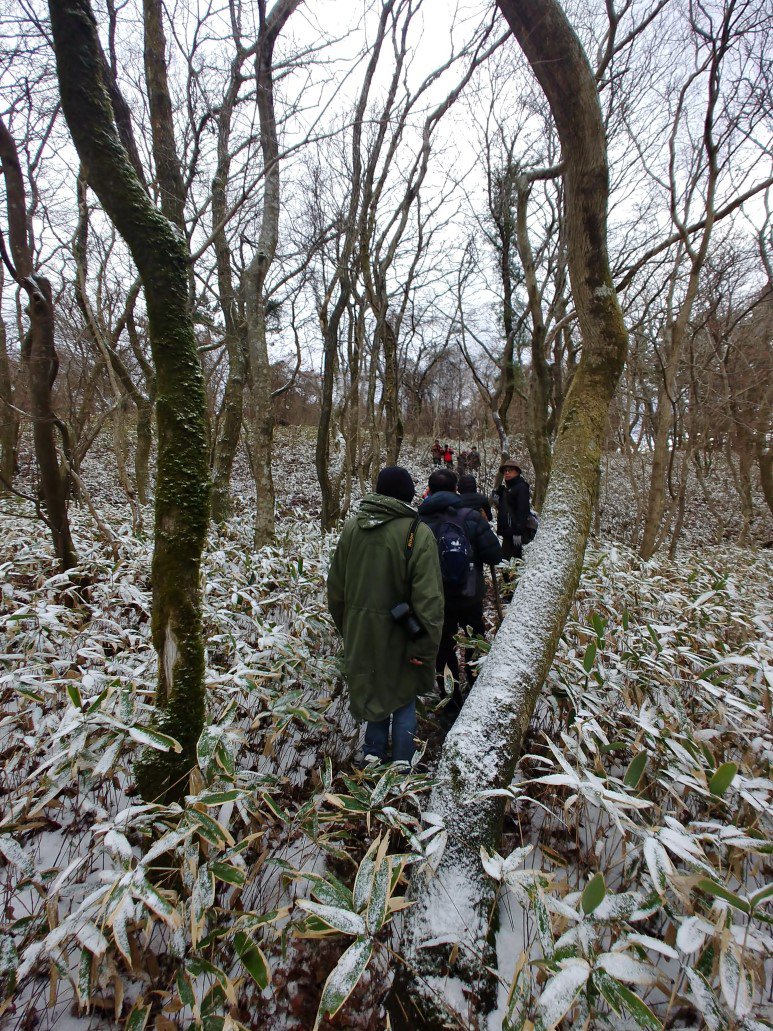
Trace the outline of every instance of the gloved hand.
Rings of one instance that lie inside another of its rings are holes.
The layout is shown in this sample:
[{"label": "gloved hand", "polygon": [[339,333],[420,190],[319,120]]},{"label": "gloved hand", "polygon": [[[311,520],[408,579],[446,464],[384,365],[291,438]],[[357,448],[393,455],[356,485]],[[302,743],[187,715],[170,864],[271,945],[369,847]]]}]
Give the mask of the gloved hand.
[{"label": "gloved hand", "polygon": [[522,537],[519,535],[513,535],[513,538],[512,538],[514,546],[519,547],[522,545]]}]

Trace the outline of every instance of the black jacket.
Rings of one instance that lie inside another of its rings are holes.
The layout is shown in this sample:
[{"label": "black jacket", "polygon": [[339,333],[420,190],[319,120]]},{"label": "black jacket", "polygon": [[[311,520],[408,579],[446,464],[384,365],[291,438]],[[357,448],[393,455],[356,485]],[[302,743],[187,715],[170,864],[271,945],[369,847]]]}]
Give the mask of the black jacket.
[{"label": "black jacket", "polygon": [[507,484],[503,483],[496,490],[499,500],[497,519],[497,533],[503,537],[523,536],[526,530],[526,525],[530,510],[530,488],[528,483],[520,474]]},{"label": "black jacket", "polygon": [[[471,545],[477,572],[477,580],[476,603],[483,598],[485,591],[483,572],[483,564],[498,564],[502,559],[502,550],[500,542],[487,522],[477,509],[481,506],[470,507],[465,503],[465,499],[454,493],[447,491],[440,491],[428,496],[419,507],[418,511],[421,518],[431,529],[447,509],[468,509],[463,521],[466,533]],[[454,599],[446,598],[447,605],[453,603]],[[467,600],[463,603],[459,599],[456,604],[471,604]]]}]

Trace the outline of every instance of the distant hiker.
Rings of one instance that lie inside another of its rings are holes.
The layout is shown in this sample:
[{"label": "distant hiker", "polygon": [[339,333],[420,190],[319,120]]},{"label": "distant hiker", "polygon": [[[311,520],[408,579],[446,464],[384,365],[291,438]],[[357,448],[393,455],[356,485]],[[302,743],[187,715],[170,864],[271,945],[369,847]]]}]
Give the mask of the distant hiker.
[{"label": "distant hiker", "polygon": [[331,564],[327,584],[328,606],[344,642],[344,662],[352,715],[367,722],[363,749],[366,759],[386,760],[391,718],[392,760],[410,762],[415,752],[416,696],[433,692],[435,662],[443,624],[443,589],[436,540],[410,505],[416,490],[408,470],[390,465],[379,472],[375,492],[364,496],[356,516],[345,524]]},{"label": "distant hiker", "polygon": [[466,451],[461,451],[458,457],[457,464],[457,473],[460,478],[467,473],[468,463],[468,455]]},{"label": "distant hiker", "polygon": [[431,448],[431,454],[434,467],[440,467],[443,458],[444,450],[443,446],[440,444],[439,439],[436,438]]},{"label": "distant hiker", "polygon": [[453,450],[447,443],[444,448],[444,452],[443,456],[445,467],[448,469],[452,469],[453,465]]},{"label": "distant hiker", "polygon": [[468,474],[459,478],[458,485],[458,491],[463,506],[476,509],[485,517],[488,522],[491,522],[493,517],[492,510],[489,498],[478,491],[475,476]]},{"label": "distant hiker", "polygon": [[470,473],[476,473],[480,468],[480,455],[476,446],[473,446],[468,453],[467,462],[468,469]]},{"label": "distant hiker", "polygon": [[503,538],[502,551],[506,559],[522,557],[522,545],[527,534],[527,523],[530,512],[530,488],[528,482],[521,475],[522,469],[514,460],[507,458],[499,468],[504,480],[496,489],[495,494],[498,500],[497,525],[497,533]]},{"label": "distant hiker", "polygon": [[[432,531],[437,541],[445,600],[445,615],[437,660],[438,686],[443,694],[443,671],[447,665],[455,680],[454,696],[445,711],[453,718],[461,707],[463,699],[459,684],[460,676],[454,636],[460,630],[469,626],[475,635],[485,636],[483,601],[485,592],[483,565],[501,562],[502,549],[496,536],[476,507],[466,507],[456,491],[457,480],[453,471],[436,470],[429,477],[430,496],[418,507],[421,519]],[[465,651],[465,667],[469,685],[475,677],[469,663],[473,654]]]}]

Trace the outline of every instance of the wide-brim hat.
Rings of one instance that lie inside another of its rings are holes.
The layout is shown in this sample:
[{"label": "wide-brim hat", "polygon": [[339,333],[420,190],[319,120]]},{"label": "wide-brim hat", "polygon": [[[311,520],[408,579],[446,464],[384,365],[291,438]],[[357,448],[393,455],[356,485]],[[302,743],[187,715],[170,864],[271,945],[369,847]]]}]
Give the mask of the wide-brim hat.
[{"label": "wide-brim hat", "polygon": [[500,465],[499,470],[500,473],[504,473],[508,469],[514,469],[520,474],[522,471],[521,467],[513,460],[507,460]]}]

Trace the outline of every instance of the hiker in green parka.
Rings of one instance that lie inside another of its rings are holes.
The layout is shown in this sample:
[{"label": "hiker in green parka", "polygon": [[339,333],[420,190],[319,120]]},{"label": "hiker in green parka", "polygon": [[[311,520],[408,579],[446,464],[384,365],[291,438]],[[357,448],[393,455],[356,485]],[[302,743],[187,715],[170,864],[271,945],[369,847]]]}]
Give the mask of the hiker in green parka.
[{"label": "hiker in green parka", "polygon": [[[443,625],[444,603],[437,545],[432,532],[418,521],[416,510],[409,505],[416,491],[408,470],[393,466],[380,470],[375,492],[364,497],[356,516],[345,524],[331,564],[327,585],[329,609],[344,641],[344,658],[352,715],[368,722],[363,749],[366,759],[385,760],[392,717],[392,761],[410,761],[415,751],[414,738],[416,725],[415,696],[432,692],[435,685],[435,661]],[[412,639],[404,622],[398,623],[390,612],[401,602],[407,602],[420,626],[420,635]]]}]

